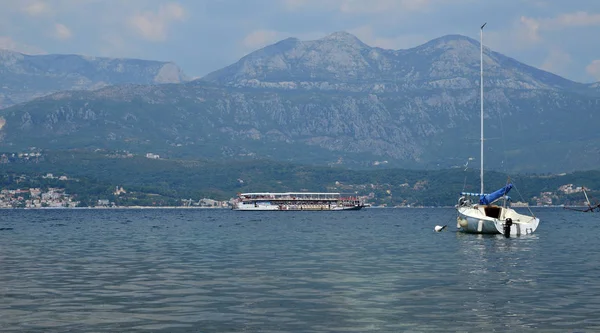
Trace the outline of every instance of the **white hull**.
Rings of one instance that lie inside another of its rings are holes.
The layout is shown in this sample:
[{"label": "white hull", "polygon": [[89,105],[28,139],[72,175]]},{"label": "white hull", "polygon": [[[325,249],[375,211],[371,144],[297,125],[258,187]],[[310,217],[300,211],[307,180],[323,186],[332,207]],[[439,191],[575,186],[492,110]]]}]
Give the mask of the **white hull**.
[{"label": "white hull", "polygon": [[234,202],[232,210],[249,211],[327,211],[350,210],[359,210],[364,206],[363,202],[356,196],[343,196],[339,193],[305,192],[289,192],[281,193],[259,192],[251,193],[239,193],[237,198]]},{"label": "white hull", "polygon": [[283,205],[261,204],[237,204],[231,209],[242,211],[329,211],[352,210],[357,210],[362,208],[362,206],[357,206],[319,205]]},{"label": "white hull", "polygon": [[263,205],[243,204],[237,204],[239,205],[235,205],[232,209],[234,210],[253,211],[270,211],[279,210],[279,206],[267,205]]},{"label": "white hull", "polygon": [[[468,206],[458,207],[457,227],[462,231],[467,233],[486,234],[504,234],[504,227],[507,219],[511,218],[512,222],[510,229],[510,236],[518,236],[532,233],[536,231],[540,220],[536,217],[520,214],[511,208],[495,206],[474,205]],[[487,206],[493,209],[498,209],[501,211],[495,216],[487,216],[485,210]]]}]

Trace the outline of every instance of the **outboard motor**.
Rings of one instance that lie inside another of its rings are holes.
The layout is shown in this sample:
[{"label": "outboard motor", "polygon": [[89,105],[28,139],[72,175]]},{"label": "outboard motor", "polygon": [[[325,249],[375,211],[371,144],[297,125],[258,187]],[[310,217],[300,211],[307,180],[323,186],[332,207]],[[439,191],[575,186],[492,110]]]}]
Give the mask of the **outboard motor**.
[{"label": "outboard motor", "polygon": [[507,218],[505,221],[504,226],[504,235],[506,238],[510,237],[510,233],[511,227],[513,223],[511,218]]}]

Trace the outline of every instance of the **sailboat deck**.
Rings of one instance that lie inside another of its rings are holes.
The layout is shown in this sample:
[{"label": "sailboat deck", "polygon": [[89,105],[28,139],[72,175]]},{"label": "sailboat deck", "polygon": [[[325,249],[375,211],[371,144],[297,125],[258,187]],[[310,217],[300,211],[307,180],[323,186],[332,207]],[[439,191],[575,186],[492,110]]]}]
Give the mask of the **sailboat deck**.
[{"label": "sailboat deck", "polygon": [[504,221],[509,218],[512,219],[513,223],[530,223],[534,217],[517,213],[514,209],[506,209],[500,206],[494,205],[474,205],[471,207],[465,207],[466,209],[462,210],[461,213],[467,216],[478,219],[491,221],[496,220]]}]

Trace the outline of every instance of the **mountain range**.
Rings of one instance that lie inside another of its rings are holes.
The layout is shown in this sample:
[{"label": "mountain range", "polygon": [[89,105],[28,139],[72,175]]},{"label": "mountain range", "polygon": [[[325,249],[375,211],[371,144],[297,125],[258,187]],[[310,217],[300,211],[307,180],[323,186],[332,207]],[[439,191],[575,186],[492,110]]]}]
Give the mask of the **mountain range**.
[{"label": "mountain range", "polygon": [[[366,45],[353,35],[346,32],[336,32],[322,39],[313,41],[303,41],[293,38],[289,38],[252,53],[231,65],[205,76],[202,80],[226,86],[289,89],[310,89],[377,93],[388,92],[402,92],[417,89],[441,88],[454,90],[478,88],[480,71],[479,42],[460,35],[448,35],[408,50],[388,50]],[[564,90],[576,90],[595,89],[589,84],[580,84],[524,64],[495,52],[486,50],[484,61],[486,69],[486,84],[490,88]]]},{"label": "mountain range", "polygon": [[[368,46],[349,33],[337,32],[318,40],[306,41],[290,38],[251,53],[231,65],[188,83],[179,69],[168,70],[169,81],[160,74],[162,67],[177,68],[172,64],[131,60],[128,74],[116,75],[114,67],[107,76],[85,75],[90,81],[110,85],[99,89],[94,85],[76,86],[63,78],[80,75],[70,61],[65,61],[63,74],[57,77],[37,71],[48,82],[64,80],[63,91],[0,110],[0,145],[13,150],[35,147],[47,149],[88,148],[126,149],[135,152],[155,152],[167,157],[229,159],[247,159],[264,158],[294,162],[362,168],[382,167],[433,168],[462,167],[470,158],[479,159],[479,42],[460,35],[443,36],[411,49],[389,50]],[[530,66],[485,48],[484,61],[486,168],[510,172],[561,172],[598,168],[600,160],[600,137],[596,128],[600,114],[600,84],[578,83]],[[14,84],[2,83],[14,92],[21,78],[9,69]],[[5,99],[18,100],[17,94],[5,94]],[[84,57],[75,56],[73,63],[85,61]],[[12,68],[1,61],[0,68]],[[166,81],[172,84],[151,85]]]},{"label": "mountain range", "polygon": [[92,90],[116,84],[139,84],[180,83],[188,79],[175,63],[133,59],[121,59],[72,55],[51,54],[47,55],[28,55],[12,51],[0,49],[0,109],[16,104],[24,102],[59,91],[68,90]]}]

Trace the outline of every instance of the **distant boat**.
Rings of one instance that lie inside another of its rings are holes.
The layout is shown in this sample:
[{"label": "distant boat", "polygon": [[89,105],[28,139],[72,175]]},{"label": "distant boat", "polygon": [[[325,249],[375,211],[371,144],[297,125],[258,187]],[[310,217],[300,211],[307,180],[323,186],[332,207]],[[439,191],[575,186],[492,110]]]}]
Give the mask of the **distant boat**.
[{"label": "distant boat", "polygon": [[580,208],[571,207],[565,206],[564,209],[585,212],[600,212],[600,203],[592,205],[590,201],[586,191],[585,188],[582,188],[584,195],[586,199],[587,208],[580,209]]},{"label": "distant boat", "polygon": [[[457,218],[457,228],[461,231],[469,233],[486,234],[505,234],[506,236],[528,234],[534,233],[540,223],[539,219],[534,216],[523,215],[518,213],[507,205],[507,193],[513,188],[513,184],[509,183],[501,189],[489,194],[484,194],[483,163],[483,146],[484,144],[483,127],[483,29],[486,24],[481,27],[480,60],[480,68],[481,72],[480,87],[481,113],[480,111],[481,136],[480,141],[480,159],[481,163],[480,176],[480,193],[472,193],[462,192],[456,207],[458,215]],[[493,204],[498,200],[504,198],[504,205],[500,206]],[[471,197],[477,197],[478,201],[474,203],[471,201]]]},{"label": "distant boat", "polygon": [[357,210],[362,209],[365,205],[358,196],[350,195],[345,196],[339,193],[325,193],[291,192],[281,193],[257,192],[255,193],[239,193],[233,204],[233,210],[248,211],[328,211],[351,210]]}]

